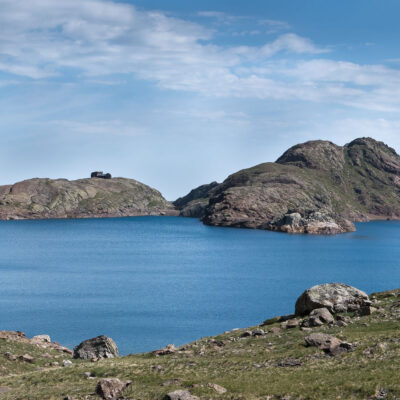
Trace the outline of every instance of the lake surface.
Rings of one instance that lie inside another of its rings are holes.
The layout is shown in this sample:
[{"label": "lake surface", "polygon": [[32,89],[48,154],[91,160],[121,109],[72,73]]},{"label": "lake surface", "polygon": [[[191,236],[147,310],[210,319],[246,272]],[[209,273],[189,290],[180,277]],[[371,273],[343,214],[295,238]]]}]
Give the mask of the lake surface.
[{"label": "lake surface", "polygon": [[29,336],[46,333],[54,340],[71,347],[90,337],[106,334],[115,340],[122,354],[152,350],[172,343],[178,345],[235,328],[255,325],[274,315],[293,312],[296,299],[307,287],[326,282],[344,282],[369,292],[400,287],[400,222],[379,221],[357,225],[358,232],[329,237],[321,236],[292,235],[263,231],[208,227],[194,219],[174,217],[136,217],[132,218],[77,220],[0,221],[0,330],[22,330]]}]

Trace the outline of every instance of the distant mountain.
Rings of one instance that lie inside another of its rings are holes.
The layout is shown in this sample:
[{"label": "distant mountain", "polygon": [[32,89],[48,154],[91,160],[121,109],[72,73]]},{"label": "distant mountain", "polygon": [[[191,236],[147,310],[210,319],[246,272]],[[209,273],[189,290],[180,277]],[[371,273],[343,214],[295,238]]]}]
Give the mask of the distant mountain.
[{"label": "distant mountain", "polygon": [[[328,141],[312,141],[297,145],[289,149],[274,163],[266,163],[232,174],[222,183],[211,188],[206,197],[201,193],[203,208],[201,213],[203,222],[210,225],[265,229],[278,231],[298,233],[333,234],[355,230],[352,222],[376,219],[400,219],[400,157],[394,150],[383,143],[370,138],[359,138],[342,147]],[[186,206],[180,206],[182,215],[186,213]],[[188,205],[196,200],[193,195]]]},{"label": "distant mountain", "polygon": [[10,185],[0,186],[0,219],[33,219],[114,217],[146,215],[176,214],[173,205],[166,200],[158,191],[135,180],[123,178],[104,179],[94,178],[71,181],[64,179],[55,180],[34,178]]}]

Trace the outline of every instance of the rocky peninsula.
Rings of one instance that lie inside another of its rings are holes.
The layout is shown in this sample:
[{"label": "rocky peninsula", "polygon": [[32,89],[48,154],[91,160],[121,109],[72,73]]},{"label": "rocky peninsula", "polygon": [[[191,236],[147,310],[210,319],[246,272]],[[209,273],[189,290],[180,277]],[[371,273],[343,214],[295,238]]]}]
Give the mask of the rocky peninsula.
[{"label": "rocky peninsula", "polygon": [[319,140],[296,145],[288,150],[274,163],[265,163],[233,174],[220,184],[204,185],[174,203],[182,215],[200,217],[207,225],[263,229],[293,233],[332,234],[355,231],[354,222],[363,222],[375,219],[400,219],[400,157],[392,148],[371,138],[359,138],[344,146],[338,146],[331,142]]},{"label": "rocky peninsula", "polygon": [[0,186],[0,220],[31,219],[66,218],[95,218],[152,215],[177,215],[173,205],[162,197],[160,192],[144,184],[132,179],[120,178],[105,179],[93,178],[71,181],[64,179],[45,179],[35,178],[9,185]]},{"label": "rocky peninsula", "polygon": [[179,347],[173,345],[145,354],[133,354],[121,357],[114,341],[106,336],[85,340],[72,350],[52,341],[48,335],[39,335],[29,339],[21,332],[0,332],[0,398],[5,400],[40,399],[91,400],[141,399],[146,400],[253,399],[286,400],[356,399],[371,400],[400,398],[400,387],[398,380],[400,353],[399,323],[400,317],[400,289],[366,295],[363,291],[342,283],[330,283],[315,286],[304,291],[293,306],[293,314],[268,319],[259,325],[243,329],[234,329],[213,337],[207,337]]}]

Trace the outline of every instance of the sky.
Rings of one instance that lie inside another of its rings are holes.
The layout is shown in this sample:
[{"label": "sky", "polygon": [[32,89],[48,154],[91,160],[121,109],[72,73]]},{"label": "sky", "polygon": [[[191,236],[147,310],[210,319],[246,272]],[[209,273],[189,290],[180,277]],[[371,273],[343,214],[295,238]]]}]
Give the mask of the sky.
[{"label": "sky", "polygon": [[143,0],[0,0],[0,185],[36,177],[77,179],[89,176],[91,171],[102,170],[113,175],[136,179],[158,189],[169,200],[173,200],[201,184],[223,180],[231,173],[263,162],[274,161],[288,148],[297,143],[317,139],[329,140],[342,145],[358,137],[369,136],[383,141],[400,152],[400,2],[394,0]]}]

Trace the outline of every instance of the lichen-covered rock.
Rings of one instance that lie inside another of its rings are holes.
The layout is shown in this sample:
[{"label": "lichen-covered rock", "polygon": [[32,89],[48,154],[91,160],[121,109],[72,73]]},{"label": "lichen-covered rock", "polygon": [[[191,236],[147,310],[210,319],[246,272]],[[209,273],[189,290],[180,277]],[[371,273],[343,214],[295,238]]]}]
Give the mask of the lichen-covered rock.
[{"label": "lichen-covered rock", "polygon": [[299,316],[307,315],[313,310],[321,308],[327,308],[330,312],[335,313],[351,311],[357,310],[370,304],[368,296],[366,293],[354,287],[341,283],[330,283],[313,286],[312,288],[308,289],[297,299],[295,307],[295,314]]},{"label": "lichen-covered rock", "polygon": [[114,400],[120,398],[122,393],[131,383],[131,381],[122,381],[116,378],[104,378],[99,381],[96,388],[96,393],[100,396],[105,400]]},{"label": "lichen-covered rock", "polygon": [[74,348],[73,357],[83,359],[95,359],[110,358],[114,358],[119,356],[118,349],[114,341],[106,336],[102,335],[97,337],[90,339],[84,341]]}]

